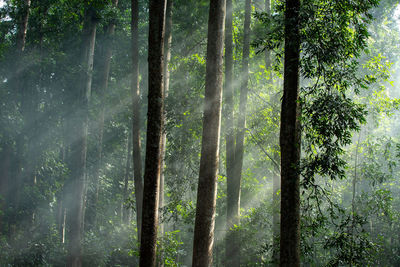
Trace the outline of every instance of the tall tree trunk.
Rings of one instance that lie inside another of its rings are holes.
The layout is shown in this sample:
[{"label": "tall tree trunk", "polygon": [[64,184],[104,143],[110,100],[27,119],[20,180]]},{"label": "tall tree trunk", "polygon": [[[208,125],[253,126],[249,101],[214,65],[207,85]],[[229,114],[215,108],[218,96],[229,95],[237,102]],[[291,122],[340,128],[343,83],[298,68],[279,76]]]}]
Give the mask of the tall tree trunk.
[{"label": "tall tree trunk", "polygon": [[[168,97],[170,78],[169,63],[171,59],[172,32],[172,16],[173,0],[167,0],[166,12],[165,19],[166,20],[165,27],[164,57],[164,98]],[[163,131],[162,136],[161,160],[160,181],[160,186],[159,207],[161,211],[164,205],[164,185],[165,181],[164,170],[165,161],[166,141],[167,141],[166,137],[166,133],[167,132]],[[164,224],[162,221],[162,212],[160,215],[159,232],[162,237],[164,234]],[[163,255],[160,255],[160,261],[159,266],[164,266],[163,261]],[[166,121],[164,117],[164,125]]]},{"label": "tall tree trunk", "polygon": [[[13,172],[16,180],[11,182],[11,189],[15,192],[11,197],[10,201],[13,202],[15,211],[20,210],[19,206],[21,197],[24,178],[24,170],[26,158],[26,142],[25,138],[27,131],[26,132],[27,125],[26,118],[28,107],[27,103],[31,101],[27,91],[24,86],[23,69],[25,65],[23,61],[23,56],[25,48],[26,38],[27,33],[29,16],[31,1],[29,0],[21,0],[17,2],[18,9],[17,18],[17,25],[16,48],[15,54],[16,58],[14,69],[13,85],[14,91],[17,95],[20,93],[19,97],[20,101],[20,110],[24,123],[24,127],[16,138],[14,168]],[[14,215],[10,227],[12,231],[15,231],[15,227],[18,220]]]},{"label": "tall tree trunk", "polygon": [[2,150],[0,153],[0,235],[6,234],[5,229],[7,228],[4,221],[3,216],[5,210],[7,206],[10,193],[11,176],[12,156],[13,152],[12,147],[10,140],[2,140],[1,145]]},{"label": "tall tree trunk", "polygon": [[[22,173],[22,181],[24,186],[36,187],[37,183],[37,175],[36,168],[43,153],[43,148],[38,140],[40,139],[39,106],[40,101],[39,97],[38,88],[42,88],[43,74],[43,67],[44,63],[43,58],[43,42],[44,38],[43,23],[51,3],[46,3],[33,2],[34,5],[29,7],[37,11],[40,19],[36,30],[38,35],[38,40],[37,44],[33,45],[34,49],[30,54],[34,54],[37,49],[39,58],[31,68],[38,69],[39,72],[37,77],[31,75],[21,74],[24,76],[28,76],[24,81],[22,92],[23,92],[21,107],[24,123],[23,133],[25,138],[26,148],[26,152],[24,160],[24,169]],[[35,213],[36,207],[35,205],[25,217],[34,224],[35,222]],[[25,28],[28,21],[24,21]],[[25,5],[29,4],[27,0]]]},{"label": "tall tree trunk", "polygon": [[[115,30],[115,23],[112,19],[107,28],[106,34],[103,46],[102,61],[100,64],[100,82],[98,88],[99,97],[101,102],[100,103],[101,107],[100,116],[98,123],[98,139],[96,152],[97,152],[95,164],[93,174],[93,182],[95,186],[95,194],[92,205],[93,213],[92,223],[96,223],[96,210],[98,201],[99,191],[99,184],[100,170],[102,165],[103,157],[103,146],[104,124],[106,110],[105,109],[105,95],[108,88],[108,85],[110,73],[110,65],[112,56],[113,46],[113,38]],[[118,4],[118,0],[113,0],[112,6],[117,9]]]},{"label": "tall tree trunk", "polygon": [[125,172],[124,183],[124,187],[122,205],[122,222],[126,224],[130,223],[130,208],[125,206],[125,202],[130,194],[129,187],[128,188],[130,178],[132,157],[132,132],[130,128],[129,131],[127,145],[127,158]]},{"label": "tall tree trunk", "polygon": [[355,221],[355,217],[357,212],[356,199],[356,189],[358,177],[357,170],[358,165],[359,149],[361,137],[361,133],[360,131],[358,138],[356,146],[355,156],[354,163],[354,172],[352,182],[352,191],[351,212],[351,217],[350,238],[350,249],[349,254],[350,252],[349,266],[353,266],[354,250],[355,243],[354,236],[354,231],[356,226]]},{"label": "tall tree trunk", "polygon": [[[280,228],[280,196],[279,192],[281,187],[280,184],[280,167],[274,164],[273,179],[273,192],[272,203],[273,207],[272,230],[272,245],[273,243],[272,252],[272,262],[275,266],[279,266],[279,246],[280,240],[279,242]],[[271,84],[273,83],[272,79],[272,75],[273,71],[271,67],[272,66],[271,57],[271,52],[268,48],[265,52],[265,62],[266,68],[270,73]],[[265,12],[269,15],[271,15],[271,0],[265,0]],[[279,149],[278,144],[273,155],[275,161],[279,164],[280,162],[279,153]],[[279,100],[274,97],[274,103],[278,103]]]},{"label": "tall tree trunk", "polygon": [[219,162],[219,145],[221,110],[223,67],[224,32],[225,14],[226,7],[224,0],[210,0],[210,4],[208,24],[207,58],[206,69],[206,78],[204,108],[203,122],[202,143],[197,201],[194,235],[194,244],[193,251],[192,266],[212,266],[212,255],[214,236],[215,216],[215,212],[217,189],[217,177]]},{"label": "tall tree trunk", "polygon": [[[224,93],[225,103],[224,107],[226,119],[227,128],[226,141],[226,167],[228,180],[233,178],[235,151],[234,121],[234,116],[233,112],[234,108],[233,94],[234,96],[233,83],[233,38],[232,34],[233,28],[232,15],[233,11],[232,4],[232,0],[226,0],[226,14],[225,37],[225,89]],[[229,215],[228,216],[228,222],[229,220]],[[230,214],[229,210],[228,214]]]},{"label": "tall tree trunk", "polygon": [[235,206],[232,202],[233,198],[233,185],[234,173],[235,151],[234,119],[233,109],[234,105],[233,98],[233,41],[232,32],[233,28],[232,15],[233,11],[232,0],[226,0],[226,14],[225,37],[225,93],[224,91],[225,103],[226,123],[227,127],[226,142],[226,159],[227,181],[227,225],[226,248],[226,253],[225,255],[227,264],[230,264],[232,256],[235,250],[235,244],[232,244],[233,240],[230,229],[234,226],[234,222]]},{"label": "tall tree trunk", "polygon": [[280,266],[287,266],[293,267],[300,266],[300,188],[299,183],[300,177],[299,168],[300,162],[301,140],[300,123],[299,119],[300,115],[299,96],[299,71],[300,49],[299,18],[300,0],[287,0],[285,12],[285,48],[284,71],[284,88],[281,115],[280,142],[281,150],[281,215]]},{"label": "tall tree trunk", "polygon": [[133,157],[134,179],[134,183],[136,203],[136,215],[138,238],[139,243],[141,239],[142,213],[143,193],[142,168],[141,150],[140,131],[140,99],[139,76],[139,40],[138,42],[139,34],[138,30],[139,10],[139,5],[138,0],[131,0],[132,17],[131,21],[132,41],[132,81],[131,85],[132,95],[132,131]]},{"label": "tall tree trunk", "polygon": [[75,93],[76,109],[72,117],[74,127],[73,132],[77,138],[71,145],[70,161],[71,163],[71,182],[69,194],[71,198],[70,203],[70,208],[69,212],[70,236],[68,246],[68,253],[67,266],[76,267],[80,267],[81,265],[83,224],[84,198],[86,175],[86,161],[87,141],[88,119],[88,107],[91,91],[93,63],[94,48],[96,32],[96,22],[94,16],[94,10],[90,7],[85,12],[85,18],[82,36],[82,68],[78,81],[79,83]]},{"label": "tall tree trunk", "polygon": [[[66,228],[67,210],[67,206],[69,199],[67,195],[67,191],[70,186],[70,181],[66,181],[57,196],[57,203],[59,211],[59,216],[57,219],[57,227],[59,232],[59,236],[63,244],[65,241]],[[61,119],[62,137],[62,142],[60,150],[60,158],[61,162],[67,163],[67,166],[70,167],[70,157],[69,153],[71,136],[68,126],[72,123],[69,117],[64,114],[64,118]],[[64,96],[65,98],[65,103],[71,100],[68,96]],[[62,107],[65,109],[64,112],[66,111],[66,107]]]},{"label": "tall tree trunk", "polygon": [[225,90],[224,94],[225,102],[224,108],[225,114],[227,131],[226,134],[226,160],[227,182],[227,230],[225,255],[227,264],[231,264],[232,260],[231,259],[234,253],[236,244],[232,244],[233,240],[232,234],[230,230],[235,225],[234,218],[236,209],[234,201],[232,201],[234,192],[233,187],[234,171],[235,157],[234,112],[234,104],[233,97],[234,93],[233,86],[233,38],[232,34],[233,28],[233,22],[232,15],[233,13],[232,0],[226,0],[226,14],[225,37]]},{"label": "tall tree trunk", "polygon": [[159,187],[160,179],[161,161],[162,136],[164,120],[163,107],[164,109],[164,92],[163,88],[164,50],[165,19],[166,5],[166,0],[151,0],[149,6],[149,37],[148,41],[149,47],[148,51],[149,73],[149,86],[148,101],[146,153],[145,163],[144,184],[143,192],[142,231],[140,253],[140,266],[145,267],[153,267],[156,263],[156,248],[158,221]]},{"label": "tall tree trunk", "polygon": [[[280,212],[280,197],[279,193],[280,187],[280,170],[278,166],[274,165],[273,178],[273,195],[272,200],[273,204],[273,213],[272,224],[273,240],[272,257],[272,261],[275,266],[279,266],[279,236],[280,228],[279,230],[280,220],[279,216]],[[279,157],[279,153],[277,149],[274,153],[274,158],[276,162],[280,161]]]},{"label": "tall tree trunk", "polygon": [[243,163],[244,145],[244,139],[246,123],[246,112],[248,88],[250,41],[250,31],[251,9],[251,0],[246,0],[245,5],[244,35],[243,48],[241,83],[240,101],[239,105],[238,122],[234,160],[232,178],[228,177],[227,186],[228,184],[228,198],[227,202],[228,210],[228,222],[227,249],[227,264],[230,266],[240,266],[240,240],[239,231],[230,228],[240,225],[240,199],[241,175]]}]

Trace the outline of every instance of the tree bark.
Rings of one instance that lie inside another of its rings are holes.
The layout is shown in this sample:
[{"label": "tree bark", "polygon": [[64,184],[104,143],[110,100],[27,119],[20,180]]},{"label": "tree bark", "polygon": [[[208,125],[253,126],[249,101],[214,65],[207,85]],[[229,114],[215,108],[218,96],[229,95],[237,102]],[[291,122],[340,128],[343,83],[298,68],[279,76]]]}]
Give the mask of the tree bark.
[{"label": "tree bark", "polygon": [[230,229],[234,227],[235,223],[234,220],[237,208],[235,205],[233,198],[234,193],[233,186],[235,157],[234,112],[234,105],[233,96],[234,92],[233,87],[233,38],[232,34],[233,28],[233,22],[232,15],[233,13],[232,0],[226,0],[226,14],[225,37],[225,90],[224,94],[225,102],[225,106],[224,104],[227,131],[226,134],[226,160],[227,182],[227,229],[225,257],[228,265],[232,264],[232,257],[234,253],[236,244],[233,243],[233,237]]},{"label": "tree bark", "polygon": [[0,234],[2,235],[6,234],[5,229],[7,228],[6,223],[3,218],[4,213],[6,208],[9,203],[8,201],[10,197],[11,173],[12,160],[12,156],[13,152],[11,144],[9,140],[2,140],[1,145],[2,150],[0,153]]},{"label": "tree bark", "polygon": [[[27,122],[26,117],[28,113],[28,104],[31,100],[28,96],[28,92],[25,88],[23,76],[23,68],[25,65],[23,61],[23,56],[25,48],[26,39],[31,1],[29,0],[22,0],[17,2],[18,8],[17,19],[17,28],[16,45],[15,58],[16,56],[15,64],[13,69],[15,73],[12,82],[14,90],[18,97],[15,99],[20,99],[20,111],[24,122],[24,126],[20,133],[17,136],[15,142],[15,156],[13,172],[14,172],[15,180],[10,183],[11,187],[15,193],[11,197],[10,201],[14,204],[14,210],[19,210],[21,195],[23,191],[24,177],[25,173],[24,170],[26,158],[26,142],[25,138],[26,134]],[[15,230],[15,227],[18,220],[13,214],[12,216],[10,229]],[[20,95],[17,95],[19,91]]]},{"label": "tree bark", "polygon": [[132,131],[133,157],[134,179],[134,183],[136,203],[136,215],[138,238],[138,242],[140,242],[141,236],[142,214],[143,192],[142,169],[141,149],[140,130],[140,99],[139,76],[139,47],[138,42],[139,34],[138,30],[139,8],[138,0],[131,0],[132,18],[131,22],[132,40],[132,80],[131,84],[132,96]]},{"label": "tree bark", "polygon": [[231,228],[240,224],[240,206],[241,174],[243,165],[244,143],[244,139],[246,124],[246,112],[248,88],[250,41],[251,4],[251,0],[246,0],[245,5],[244,35],[243,46],[242,70],[241,77],[241,87],[239,107],[236,143],[234,157],[233,174],[232,179],[228,179],[228,199],[227,203],[228,207],[228,219],[229,227],[227,249],[227,264],[230,266],[240,266],[240,238],[238,230],[232,230]]},{"label": "tree bark", "polygon": [[233,11],[232,4],[232,0],[226,0],[226,14],[225,37],[225,89],[224,93],[225,103],[224,107],[225,111],[226,119],[227,130],[226,139],[226,161],[227,176],[228,178],[233,177],[235,145],[234,126],[234,111],[233,113],[234,106],[233,97],[234,93],[233,86],[233,38],[232,34],[233,28],[232,15]]},{"label": "tree bark", "polygon": [[166,0],[151,0],[149,6],[149,48],[148,52],[149,72],[148,114],[146,147],[145,170],[144,177],[142,223],[142,231],[140,253],[140,266],[145,267],[152,267],[156,265],[156,248],[158,221],[159,190],[161,162],[161,148],[164,119],[163,120],[164,96],[163,85],[164,53],[165,16],[166,8]]},{"label": "tree bark", "polygon": [[21,10],[19,13],[20,18],[19,19],[17,36],[16,43],[16,47],[17,51],[24,51],[26,38],[27,30],[29,15],[29,11],[31,3],[31,0],[23,0],[19,2],[23,3],[22,4],[20,8]]},{"label": "tree bark", "polygon": [[[172,32],[172,16],[173,0],[167,0],[166,12],[165,19],[166,20],[165,27],[164,57],[164,98],[168,97],[170,78],[169,63],[171,59]],[[164,205],[164,185],[165,181],[164,170],[165,161],[166,143],[167,140],[165,131],[163,131],[162,136],[161,160],[160,181],[160,188],[159,207],[161,211]],[[161,238],[164,234],[164,224],[162,220],[162,213],[160,213],[159,233],[160,233]],[[163,261],[163,255],[160,255],[160,261],[159,266],[164,266]],[[167,122],[164,116],[164,124]]]},{"label": "tree bark", "polygon": [[[105,95],[108,88],[108,85],[110,73],[110,65],[112,56],[113,48],[112,42],[115,30],[115,23],[112,19],[107,28],[106,34],[103,46],[102,61],[100,67],[100,82],[98,88],[98,93],[99,95],[101,108],[100,113],[100,117],[98,123],[98,139],[96,153],[97,151],[97,159],[95,163],[93,174],[93,182],[95,186],[95,196],[92,204],[93,214],[92,223],[96,223],[96,210],[98,201],[99,191],[99,184],[100,170],[102,165],[103,157],[103,140],[104,130],[105,112],[106,114],[105,105]],[[113,0],[112,6],[117,9],[118,4],[118,0]]]},{"label": "tree bark", "polygon": [[121,206],[123,207],[122,212],[122,222],[126,224],[130,223],[130,208],[125,206],[125,202],[130,194],[129,187],[129,183],[131,170],[132,154],[132,131],[130,130],[128,135],[127,148],[127,158],[125,170],[124,185],[123,197]]},{"label": "tree bark", "polygon": [[299,18],[300,0],[287,0],[285,14],[285,48],[284,71],[284,89],[281,114],[280,145],[281,147],[281,220],[280,261],[280,266],[287,266],[293,267],[300,266],[300,190],[299,186],[300,174],[299,172],[301,144],[299,94],[299,71],[300,49]]},{"label": "tree bark", "polygon": [[[279,248],[280,220],[279,216],[280,212],[280,196],[279,191],[281,187],[280,186],[280,171],[277,165],[274,166],[273,177],[273,194],[272,201],[273,209],[272,228],[273,236],[272,261],[275,267],[279,265]],[[275,150],[274,154],[274,158],[276,162],[279,162],[279,152]]]},{"label": "tree bark", "polygon": [[[280,194],[279,192],[281,187],[280,182],[280,171],[279,166],[274,165],[273,178],[273,192],[272,203],[273,207],[272,230],[272,242],[273,246],[272,251],[272,262],[275,266],[279,266],[279,247],[280,239],[279,241],[280,229]],[[269,76],[271,80],[271,84],[273,83],[272,79],[272,75],[273,71],[271,67],[272,66],[271,57],[271,52],[268,48],[265,52],[265,62],[266,68],[270,74]],[[271,15],[271,0],[265,0],[265,12],[269,15]],[[275,147],[274,160],[279,163],[280,162],[279,153],[279,147]],[[274,98],[274,103],[278,103],[278,100]]]},{"label": "tree bark", "polygon": [[82,263],[82,244],[83,224],[84,198],[86,175],[86,161],[87,141],[88,119],[88,107],[91,91],[94,47],[96,32],[96,22],[93,9],[90,8],[85,11],[85,18],[82,36],[82,60],[80,77],[78,86],[76,90],[76,110],[73,115],[73,134],[78,137],[71,145],[70,161],[71,163],[71,183],[70,187],[71,191],[69,193],[71,198],[69,211],[70,237],[68,245],[68,251],[67,266],[76,267],[80,267]]},{"label": "tree bark", "polygon": [[216,197],[217,191],[217,177],[219,161],[219,143],[221,112],[222,88],[224,34],[225,12],[225,0],[210,0],[208,29],[206,76],[205,93],[203,123],[202,143],[197,201],[194,235],[194,241],[192,266],[212,266],[212,255],[214,235]]}]

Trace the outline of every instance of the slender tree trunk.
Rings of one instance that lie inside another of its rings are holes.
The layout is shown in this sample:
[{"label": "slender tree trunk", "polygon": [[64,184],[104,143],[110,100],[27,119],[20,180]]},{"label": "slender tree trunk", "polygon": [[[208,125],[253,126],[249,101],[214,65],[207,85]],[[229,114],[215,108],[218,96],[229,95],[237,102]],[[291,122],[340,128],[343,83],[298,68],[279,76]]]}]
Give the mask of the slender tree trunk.
[{"label": "slender tree trunk", "polygon": [[[272,238],[273,238],[272,242],[273,246],[272,251],[272,262],[275,266],[279,266],[279,260],[280,226],[280,196],[279,192],[281,187],[280,182],[280,171],[279,166],[274,165],[273,178],[273,196],[272,198],[273,204],[272,233],[273,231]],[[272,75],[273,71],[271,67],[272,65],[271,52],[268,48],[265,52],[265,62],[266,68],[270,73],[271,84],[273,83],[272,79]],[[271,15],[271,0],[265,0],[265,12],[269,15]],[[279,147],[275,147],[274,160],[279,163],[280,162],[279,153]],[[274,103],[276,103],[280,100],[274,99]]]},{"label": "slender tree trunk", "polygon": [[232,0],[226,0],[225,48],[225,90],[224,94],[225,102],[224,108],[225,112],[226,124],[227,129],[226,134],[226,160],[227,182],[227,229],[225,256],[227,264],[231,265],[233,260],[232,258],[235,251],[235,246],[231,230],[235,224],[235,220],[234,220],[237,208],[233,200],[234,198],[234,190],[233,186],[235,157],[234,112],[234,104],[233,97],[234,93],[233,86],[233,38],[232,33],[233,29],[233,25],[232,12],[233,14]]},{"label": "slender tree trunk", "polygon": [[21,3],[19,15],[18,29],[16,43],[16,47],[17,51],[24,51],[26,38],[27,30],[29,15],[29,11],[31,3],[31,0],[20,0]]},{"label": "slender tree trunk", "polygon": [[[64,185],[61,190],[62,191],[57,192],[56,196],[57,206],[56,222],[57,226],[58,233],[61,240],[63,239],[63,225],[64,205],[64,198],[65,200],[64,191]],[[65,162],[65,157],[66,151],[65,144],[62,144],[60,149],[59,158],[62,162]],[[64,128],[63,122],[61,125],[63,125],[60,127]]]},{"label": "slender tree trunk", "polygon": [[[60,212],[60,216],[57,220],[58,224],[59,236],[64,244],[65,241],[65,236],[67,212],[66,208],[67,204],[70,199],[67,195],[67,191],[70,186],[70,181],[66,181],[63,186],[57,198],[57,204],[59,208]],[[64,118],[61,119],[61,126],[63,134],[62,135],[63,144],[61,145],[60,158],[61,161],[66,163],[69,168],[71,166],[69,150],[70,146],[69,144],[71,136],[69,131],[67,130],[69,125],[72,121],[68,118],[67,120],[67,115],[64,115]],[[69,103],[67,102],[71,99],[65,95],[65,103]]]},{"label": "slender tree trunk", "polygon": [[[169,63],[171,59],[172,32],[172,14],[173,0],[167,0],[166,12],[165,19],[166,20],[165,27],[164,57],[164,98],[168,97],[170,78]],[[161,161],[160,180],[160,188],[159,207],[161,211],[164,206],[164,185],[165,181],[164,168],[165,163],[166,141],[166,133],[167,132],[163,131],[162,136]],[[162,218],[163,214],[161,212],[160,214],[159,232],[162,238],[165,230],[164,225]],[[160,267],[164,266],[163,261],[163,255],[160,255],[160,259],[159,264]],[[166,123],[166,119],[164,117],[164,124]]]},{"label": "slender tree trunk", "polygon": [[[98,122],[98,139],[96,152],[97,152],[95,165],[93,172],[93,182],[95,186],[95,194],[92,205],[93,213],[92,223],[96,223],[96,210],[98,201],[99,193],[99,184],[100,170],[102,165],[103,157],[103,146],[104,124],[106,110],[105,109],[105,95],[108,88],[108,85],[110,73],[110,65],[112,56],[113,46],[113,38],[115,30],[115,22],[112,20],[108,26],[103,46],[102,61],[100,64],[100,82],[98,88],[99,97],[101,102],[100,104],[101,106],[100,116]],[[112,6],[117,9],[118,4],[118,0],[113,0]]]},{"label": "slender tree trunk", "polygon": [[88,107],[91,91],[94,47],[96,32],[96,22],[93,15],[94,11],[91,7],[85,13],[85,18],[82,37],[82,69],[80,76],[78,87],[75,97],[77,106],[73,116],[73,131],[77,138],[71,145],[71,190],[69,193],[71,198],[69,215],[70,231],[70,237],[68,245],[68,253],[67,266],[74,267],[80,267],[82,263],[82,245],[84,202],[84,198],[86,175],[86,159],[87,141],[88,119]]},{"label": "slender tree trunk", "polygon": [[[273,204],[273,216],[272,221],[273,241],[272,256],[272,260],[274,265],[277,266],[279,265],[279,246],[280,220],[279,216],[280,206],[280,197],[279,193],[280,187],[280,171],[278,167],[279,166],[274,166],[273,177],[273,199],[272,197]],[[274,158],[276,162],[279,162],[279,152],[275,150],[274,154]]]},{"label": "slender tree trunk", "polygon": [[350,259],[349,266],[353,266],[354,250],[355,243],[354,238],[354,230],[356,226],[355,223],[355,216],[357,212],[356,201],[356,189],[358,177],[357,171],[358,163],[358,158],[359,148],[361,136],[361,132],[360,131],[358,138],[356,146],[355,156],[354,165],[354,173],[352,181],[352,193],[351,212],[351,221],[350,236],[351,240],[350,241]]},{"label": "slender tree trunk", "polygon": [[6,234],[5,229],[7,228],[6,223],[3,218],[4,211],[9,204],[8,200],[9,200],[10,193],[11,175],[10,177],[11,172],[11,168],[12,164],[11,165],[13,150],[12,152],[12,147],[9,140],[3,140],[1,145],[2,150],[0,153],[0,235]]},{"label": "slender tree trunk", "polygon": [[299,94],[299,69],[300,51],[299,18],[300,0],[287,0],[285,14],[285,48],[284,71],[284,89],[281,114],[281,124],[280,135],[281,157],[281,215],[280,266],[284,266],[293,267],[300,266],[300,189],[299,182],[300,178],[299,167],[300,163],[301,137],[299,117],[300,117]]},{"label": "slender tree trunk", "polygon": [[122,221],[127,225],[130,221],[130,208],[125,206],[125,202],[130,194],[129,187],[128,188],[130,178],[132,157],[132,132],[129,128],[129,131],[127,145],[127,158],[125,172],[124,183],[124,187],[122,204],[121,206],[123,207],[122,212]]},{"label": "slender tree trunk", "polygon": [[148,111],[146,151],[143,196],[142,227],[142,231],[140,253],[140,266],[145,267],[152,267],[156,265],[156,248],[158,221],[158,215],[159,193],[161,162],[162,136],[164,120],[163,108],[164,108],[163,72],[164,66],[164,45],[165,23],[166,0],[151,0],[149,6],[149,47],[148,51],[149,73]]},{"label": "slender tree trunk", "polygon": [[[35,61],[35,62],[31,69],[38,69],[38,77],[33,77],[29,73],[25,74],[21,74],[25,77],[22,91],[23,95],[21,107],[24,123],[23,133],[25,138],[26,148],[26,152],[24,162],[24,169],[22,173],[23,186],[37,187],[37,172],[36,168],[43,152],[43,148],[38,140],[40,139],[39,106],[40,100],[37,88],[42,88],[43,74],[43,42],[44,38],[43,21],[47,14],[50,4],[46,3],[39,5],[38,1],[32,3],[37,5],[30,6],[30,8],[37,10],[40,20],[36,30],[38,35],[38,40],[37,44],[33,45],[34,48],[31,54],[36,54],[34,50],[38,51],[39,60]],[[35,222],[35,214],[36,206],[27,215],[27,220],[31,220],[33,225]],[[24,26],[26,27],[27,23],[26,18],[24,18]],[[29,4],[27,0],[25,5]]]},{"label": "slender tree trunk", "polygon": [[219,144],[221,113],[223,62],[224,32],[225,16],[225,0],[210,0],[208,27],[206,78],[204,108],[203,122],[202,143],[197,201],[194,235],[194,244],[193,251],[192,266],[212,266],[212,254],[214,237],[215,215],[217,188],[217,177],[219,161]]},{"label": "slender tree trunk", "polygon": [[[25,150],[26,143],[25,139],[27,124],[26,120],[27,110],[27,103],[31,101],[27,93],[27,89],[25,89],[23,75],[23,68],[25,65],[23,61],[23,56],[25,48],[26,39],[31,1],[29,0],[21,0],[16,4],[18,5],[17,22],[16,51],[15,57],[16,58],[14,70],[13,85],[15,93],[20,93],[19,97],[21,105],[20,111],[24,122],[24,127],[16,138],[15,152],[14,169],[15,181],[11,182],[14,193],[11,201],[13,202],[15,211],[20,210],[19,206],[21,197],[24,180],[24,170],[26,159],[26,148]],[[10,227],[14,232],[17,221],[17,218],[13,218]]]},{"label": "slender tree trunk", "polygon": [[143,192],[142,169],[141,149],[140,132],[140,99],[139,76],[139,46],[138,42],[139,34],[138,30],[139,8],[138,0],[131,0],[132,18],[131,23],[132,39],[132,81],[131,85],[132,95],[132,120],[133,124],[132,131],[133,157],[134,179],[134,183],[136,202],[136,214],[138,238],[139,243],[141,239],[142,214]]},{"label": "slender tree trunk", "polygon": [[[233,29],[232,16],[233,11],[232,6],[232,0],[226,0],[226,14],[225,37],[225,93],[224,91],[225,105],[224,105],[226,120],[227,127],[226,142],[226,166],[228,181],[233,177],[234,166],[235,150],[234,121],[234,116],[233,111],[234,107],[233,96],[234,92],[233,87],[233,38],[232,33]],[[230,212],[228,210],[228,216],[227,220],[229,221],[230,215],[229,217]],[[232,183],[228,183],[228,186]],[[230,191],[228,188],[228,192]]]},{"label": "slender tree trunk", "polygon": [[233,172],[230,180],[228,176],[228,198],[227,202],[228,210],[228,224],[229,230],[227,238],[227,264],[230,266],[240,266],[240,233],[236,230],[232,229],[235,225],[239,227],[240,221],[240,192],[244,150],[244,139],[246,124],[246,112],[248,88],[250,40],[250,31],[251,9],[251,0],[246,0],[245,5],[244,37],[243,46],[242,70],[241,79],[241,87],[237,130],[236,143],[234,157]]},{"label": "slender tree trunk", "polygon": [[235,246],[231,230],[234,226],[235,206],[233,199],[233,184],[234,174],[235,152],[234,120],[233,107],[234,107],[233,96],[233,48],[232,25],[232,15],[233,11],[232,4],[232,0],[227,0],[226,3],[225,48],[225,106],[227,131],[226,138],[226,159],[227,181],[227,225],[226,248],[226,260],[227,264],[231,264]]}]

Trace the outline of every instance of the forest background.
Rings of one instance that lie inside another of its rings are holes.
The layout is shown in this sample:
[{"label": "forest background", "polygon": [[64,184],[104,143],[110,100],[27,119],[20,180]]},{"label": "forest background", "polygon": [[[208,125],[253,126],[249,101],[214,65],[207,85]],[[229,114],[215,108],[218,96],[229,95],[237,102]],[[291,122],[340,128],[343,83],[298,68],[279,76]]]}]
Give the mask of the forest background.
[{"label": "forest background", "polygon": [[[286,88],[284,80],[288,40],[299,40],[299,97],[294,103],[303,113],[296,118],[301,124],[301,149],[295,174],[301,176],[298,187],[299,234],[297,252],[303,266],[400,266],[400,195],[399,172],[400,142],[399,138],[400,52],[399,1],[325,1],[319,0],[287,1],[235,0],[219,1],[163,1],[165,19],[157,14],[157,1],[7,0],[0,9],[0,266],[139,266],[140,238],[154,238],[146,233],[141,237],[142,224],[146,224],[146,196],[143,192],[149,170],[158,170],[145,159],[149,149],[147,128],[152,123],[147,114],[154,105],[148,103],[147,98],[158,79],[150,73],[158,54],[150,55],[162,47],[163,53],[157,73],[163,77],[162,86],[163,104],[158,165],[160,186],[157,190],[159,207],[155,206],[157,242],[154,260],[158,266],[189,266],[197,260],[193,250],[201,241],[196,242],[196,196],[205,190],[197,192],[205,132],[221,130],[214,167],[218,173],[206,186],[216,190],[214,207],[209,208],[211,253],[202,253],[208,263],[217,266],[285,266],[278,254],[291,246],[279,233],[293,225],[280,224],[280,177],[285,157],[282,152],[281,105]],[[207,128],[203,122],[203,110],[209,106],[205,101],[207,88],[223,88],[207,85],[206,70],[211,65],[207,50],[212,19],[226,17],[225,25],[219,32],[225,32],[224,72],[221,124]],[[300,4],[295,32],[286,32],[288,3]],[[164,21],[164,42],[149,42],[149,31],[157,33],[157,19]],[[212,4],[221,6],[225,15],[210,17]]]}]

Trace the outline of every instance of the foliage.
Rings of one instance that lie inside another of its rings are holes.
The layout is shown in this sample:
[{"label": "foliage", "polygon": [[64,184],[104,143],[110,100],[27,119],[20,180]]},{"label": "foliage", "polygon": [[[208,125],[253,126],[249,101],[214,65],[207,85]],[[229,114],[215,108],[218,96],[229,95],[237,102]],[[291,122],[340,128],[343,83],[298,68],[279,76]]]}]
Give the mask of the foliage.
[{"label": "foliage", "polygon": [[[71,171],[68,157],[70,144],[75,138],[67,122],[71,113],[76,74],[80,71],[81,39],[84,15],[89,5],[93,7],[97,23],[92,95],[89,110],[83,263],[87,266],[136,266],[138,262],[138,247],[135,203],[132,164],[128,164],[128,140],[132,125],[131,114],[131,1],[120,0],[116,8],[108,1],[71,1],[59,0],[31,1],[25,49],[22,53],[15,50],[23,1],[7,0],[0,10],[0,266],[65,266],[69,233],[66,200]],[[303,265],[318,266],[400,266],[400,183],[399,98],[398,61],[400,56],[398,24],[394,16],[398,1],[388,0],[347,0],[341,1],[303,0],[301,11],[301,119],[303,134],[302,173],[301,240]],[[172,54],[170,65],[170,88],[166,103],[165,205],[159,211],[166,232],[158,241],[159,252],[158,259],[166,266],[190,266],[200,152],[201,128],[204,93],[205,58],[208,1],[189,1],[175,0],[173,9]],[[254,19],[251,24],[253,43],[250,59],[249,92],[241,199],[241,223],[235,227],[241,237],[241,265],[246,266],[271,266],[274,249],[272,219],[277,214],[273,199],[272,179],[279,173],[279,131],[283,65],[284,1],[272,1],[271,15],[262,12],[264,1],[253,1]],[[223,118],[221,132],[220,164],[216,213],[214,259],[215,265],[222,266],[225,260],[226,185],[225,142],[226,125]],[[145,144],[147,76],[148,1],[139,0],[139,54],[141,113],[141,142]],[[234,111],[238,108],[243,38],[244,1],[233,1],[234,95]],[[110,42],[107,32],[110,21],[116,24],[107,91],[102,95],[100,91],[105,44]],[[98,160],[100,127],[103,131],[102,158]],[[268,66],[263,53],[271,50],[272,68]],[[104,107],[105,113],[104,125],[99,125],[99,117]],[[125,199],[124,185],[127,176],[129,200]],[[94,178],[97,167],[99,171],[98,188]],[[129,222],[122,220],[128,212]]]}]

